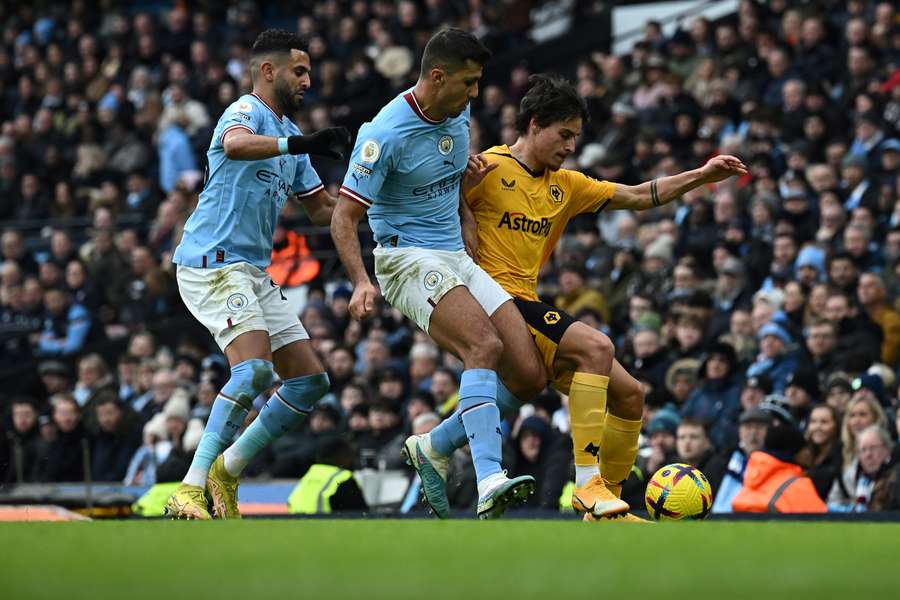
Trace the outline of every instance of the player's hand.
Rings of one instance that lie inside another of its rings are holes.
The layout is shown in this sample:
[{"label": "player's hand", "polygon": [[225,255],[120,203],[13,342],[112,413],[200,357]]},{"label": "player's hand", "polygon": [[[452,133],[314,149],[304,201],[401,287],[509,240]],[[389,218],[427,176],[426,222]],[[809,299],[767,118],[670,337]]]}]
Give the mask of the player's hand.
[{"label": "player's hand", "polygon": [[481,154],[470,155],[463,178],[462,187],[464,194],[478,185],[488,173],[498,167],[500,163],[489,163],[485,157]]},{"label": "player's hand", "polygon": [[747,167],[736,157],[729,155],[719,155],[709,160],[701,169],[704,180],[709,183],[719,182],[732,176],[740,176],[748,173]]},{"label": "player's hand", "polygon": [[298,135],[288,137],[288,150],[291,155],[304,154],[309,154],[328,157],[338,160],[344,160],[342,151],[350,146],[351,137],[348,129],[344,127],[333,127],[323,129],[309,135]]},{"label": "player's hand", "polygon": [[355,286],[348,307],[349,312],[352,317],[357,320],[363,320],[371,316],[374,312],[376,307],[376,303],[379,293],[377,289],[370,281]]}]

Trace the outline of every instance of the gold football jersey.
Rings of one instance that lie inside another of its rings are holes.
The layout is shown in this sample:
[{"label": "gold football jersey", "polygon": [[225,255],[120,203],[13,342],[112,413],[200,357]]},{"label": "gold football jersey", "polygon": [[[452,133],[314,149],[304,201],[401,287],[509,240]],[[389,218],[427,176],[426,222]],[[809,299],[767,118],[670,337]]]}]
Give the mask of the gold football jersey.
[{"label": "gold football jersey", "polygon": [[512,156],[507,146],[494,146],[483,153],[488,162],[499,164],[465,197],[477,221],[479,265],[512,295],[521,299],[537,300],[537,279],[540,268],[549,257],[570,219],[583,212],[596,212],[603,209],[610,201],[615,191],[615,183],[595,180],[579,172],[565,169],[535,173]]}]

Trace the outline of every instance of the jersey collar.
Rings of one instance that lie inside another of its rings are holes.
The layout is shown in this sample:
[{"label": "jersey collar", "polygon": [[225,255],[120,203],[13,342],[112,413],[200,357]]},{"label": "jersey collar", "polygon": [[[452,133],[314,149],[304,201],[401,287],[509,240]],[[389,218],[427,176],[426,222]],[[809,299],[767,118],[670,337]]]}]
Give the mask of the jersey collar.
[{"label": "jersey collar", "polygon": [[429,124],[435,125],[443,123],[445,119],[441,121],[437,121],[427,117],[420,107],[411,89],[402,95],[417,116],[424,121]]},{"label": "jersey collar", "polygon": [[499,151],[488,151],[487,154],[493,154],[510,158],[514,161],[533,178],[538,178],[543,176],[545,170],[538,171],[534,171],[524,163],[520,161],[514,156],[512,154],[507,145],[498,146]]},{"label": "jersey collar", "polygon": [[265,106],[270,110],[277,119],[282,120],[284,117],[279,117],[276,111],[261,97],[254,92],[250,94],[261,102]]}]

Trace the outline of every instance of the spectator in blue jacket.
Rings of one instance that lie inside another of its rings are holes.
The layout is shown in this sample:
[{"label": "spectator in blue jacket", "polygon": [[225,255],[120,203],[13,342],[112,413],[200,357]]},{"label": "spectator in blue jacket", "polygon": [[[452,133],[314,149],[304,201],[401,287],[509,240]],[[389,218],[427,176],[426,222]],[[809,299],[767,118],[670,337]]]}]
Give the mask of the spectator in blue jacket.
[{"label": "spectator in blue jacket", "polygon": [[747,377],[754,377],[765,374],[772,380],[774,393],[784,394],[789,376],[795,371],[798,365],[798,359],[794,352],[788,349],[793,345],[793,339],[786,329],[778,323],[771,321],[759,329],[758,336],[760,343],[760,354],[757,359],[747,370]]},{"label": "spectator in blue jacket", "polygon": [[67,356],[79,353],[82,349],[87,339],[91,329],[91,316],[82,305],[72,302],[70,295],[64,290],[60,288],[49,288],[44,294],[45,315],[43,329],[39,337],[35,354],[42,356]]},{"label": "spectator in blue jacket", "polygon": [[721,449],[733,446],[737,440],[737,422],[741,409],[740,399],[741,391],[741,380],[736,368],[736,354],[732,346],[723,342],[716,342],[711,344],[705,360],[700,368],[701,380],[681,408],[681,417],[688,417],[704,421],[708,427],[711,440],[715,447]]}]

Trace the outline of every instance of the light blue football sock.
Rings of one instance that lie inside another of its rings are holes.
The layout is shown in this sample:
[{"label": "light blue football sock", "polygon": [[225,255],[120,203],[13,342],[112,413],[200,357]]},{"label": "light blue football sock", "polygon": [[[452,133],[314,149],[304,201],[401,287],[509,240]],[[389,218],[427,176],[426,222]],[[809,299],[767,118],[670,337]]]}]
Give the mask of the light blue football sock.
[{"label": "light blue football sock", "polygon": [[238,476],[250,461],[255,456],[275,439],[283,434],[296,428],[312,410],[317,401],[329,390],[330,382],[326,373],[285,380],[280,388],[270,397],[257,417],[244,432],[224,453],[225,468],[233,476]]},{"label": "light blue football sock", "polygon": [[[460,411],[458,408],[453,414],[442,422],[430,432],[432,448],[442,455],[448,456],[456,449],[463,447],[466,443],[468,438],[460,415]],[[501,420],[517,415],[522,404],[506,387],[498,377],[497,382],[497,397],[496,402],[499,409]]]},{"label": "light blue football sock", "polygon": [[467,435],[478,483],[491,475],[501,472],[502,436],[500,431],[499,412],[496,402],[498,378],[496,372],[488,369],[468,369],[463,372],[461,378],[459,407],[461,419]]},{"label": "light blue football sock", "polygon": [[222,452],[224,448],[233,442],[256,396],[270,387],[274,378],[273,366],[270,361],[259,359],[249,359],[231,367],[231,378],[222,388],[214,402],[203,434],[196,450],[190,467],[184,479],[185,483],[201,487],[205,487],[209,469],[216,457]]}]

